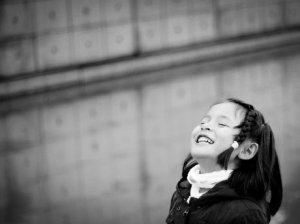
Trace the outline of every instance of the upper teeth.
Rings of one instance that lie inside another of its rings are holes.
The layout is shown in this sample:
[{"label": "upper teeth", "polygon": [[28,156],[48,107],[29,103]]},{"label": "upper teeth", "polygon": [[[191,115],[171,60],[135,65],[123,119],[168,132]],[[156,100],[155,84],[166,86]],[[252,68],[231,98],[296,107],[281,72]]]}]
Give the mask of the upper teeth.
[{"label": "upper teeth", "polygon": [[199,136],[196,142],[198,143],[201,142],[208,142],[206,143],[213,144],[214,142],[212,140],[207,137],[203,136]]}]

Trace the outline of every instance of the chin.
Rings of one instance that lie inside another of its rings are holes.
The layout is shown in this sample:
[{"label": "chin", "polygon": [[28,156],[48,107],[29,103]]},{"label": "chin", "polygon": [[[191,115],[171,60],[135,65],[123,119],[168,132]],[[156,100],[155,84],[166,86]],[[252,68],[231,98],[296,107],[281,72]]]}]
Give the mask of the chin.
[{"label": "chin", "polygon": [[191,154],[194,159],[195,159],[213,158],[215,156],[211,153],[213,152],[211,148],[210,150],[205,149],[207,150],[196,148],[198,149],[193,149],[192,147]]}]

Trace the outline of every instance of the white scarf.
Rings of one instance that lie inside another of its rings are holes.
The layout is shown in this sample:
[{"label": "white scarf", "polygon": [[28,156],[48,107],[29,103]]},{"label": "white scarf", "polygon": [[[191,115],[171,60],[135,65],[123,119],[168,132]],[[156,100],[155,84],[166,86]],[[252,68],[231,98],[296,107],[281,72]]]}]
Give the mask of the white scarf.
[{"label": "white scarf", "polygon": [[[187,178],[187,179],[192,186],[191,185],[190,195],[187,201],[189,203],[191,197],[198,198],[199,198],[210,189],[220,182],[228,179],[232,171],[233,170],[223,170],[206,173],[201,174],[200,166],[199,165],[195,165],[189,172]],[[199,193],[200,189],[202,189],[206,190],[206,191]]]}]

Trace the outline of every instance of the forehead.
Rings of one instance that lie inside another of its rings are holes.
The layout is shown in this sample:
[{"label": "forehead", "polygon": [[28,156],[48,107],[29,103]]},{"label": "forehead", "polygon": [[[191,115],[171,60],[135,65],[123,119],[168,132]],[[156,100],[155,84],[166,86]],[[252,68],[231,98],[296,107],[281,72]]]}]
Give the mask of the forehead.
[{"label": "forehead", "polygon": [[211,116],[222,117],[226,117],[233,121],[235,121],[238,123],[239,123],[244,119],[246,111],[244,108],[234,103],[230,102],[226,102],[217,104],[211,106],[207,114],[208,114]]}]

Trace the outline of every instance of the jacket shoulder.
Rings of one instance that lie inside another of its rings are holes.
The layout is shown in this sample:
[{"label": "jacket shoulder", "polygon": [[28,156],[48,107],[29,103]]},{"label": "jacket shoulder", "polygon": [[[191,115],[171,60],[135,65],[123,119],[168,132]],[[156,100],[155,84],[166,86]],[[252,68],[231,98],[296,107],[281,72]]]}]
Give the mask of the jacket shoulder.
[{"label": "jacket shoulder", "polygon": [[264,213],[260,210],[254,209],[247,209],[249,210],[244,210],[244,211],[240,213],[235,213],[237,214],[232,217],[232,221],[229,223],[238,224],[266,224],[270,222],[268,220]]},{"label": "jacket shoulder", "polygon": [[202,210],[200,208],[198,215],[195,216],[195,219],[199,219],[199,215],[208,222],[206,223],[210,223],[239,224],[246,224],[250,223],[259,224],[265,224],[269,222],[264,211],[256,202],[250,200],[244,199],[236,199],[238,200],[226,201],[222,201]]}]

